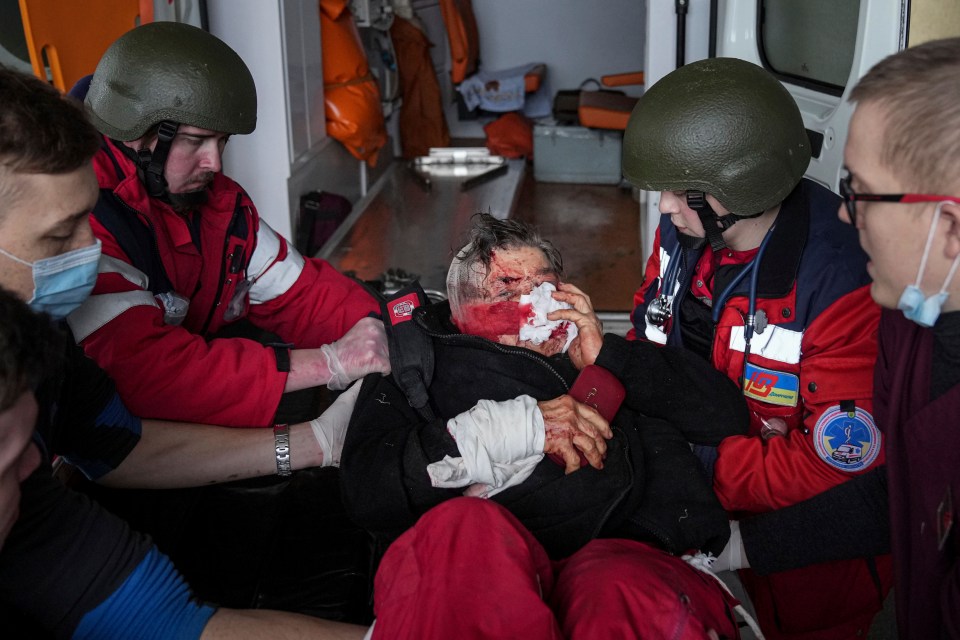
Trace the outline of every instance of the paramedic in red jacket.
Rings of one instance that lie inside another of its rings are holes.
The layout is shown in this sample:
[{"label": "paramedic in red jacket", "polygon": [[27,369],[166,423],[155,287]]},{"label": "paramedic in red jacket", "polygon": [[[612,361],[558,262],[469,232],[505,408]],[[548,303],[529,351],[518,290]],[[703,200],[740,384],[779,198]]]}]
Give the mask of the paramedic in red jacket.
[{"label": "paramedic in red jacket", "polygon": [[[186,24],[159,22],[132,29],[107,49],[94,74],[85,100],[90,119],[105,138],[94,163],[102,193],[91,222],[103,248],[100,274],[92,297],[68,319],[77,341],[114,378],[129,409],[145,417],[198,421],[231,426],[272,424],[283,393],[325,384],[335,390],[368,373],[389,371],[382,324],[369,316],[379,309],[370,295],[323,260],[305,258],[261,219],[245,190],[221,173],[221,156],[230,135],[252,133],[256,123],[256,90],[249,70],[237,54],[214,36]],[[216,333],[244,317],[259,329],[278,335],[283,344],[267,346],[242,338],[216,338]]]},{"label": "paramedic in red jacket", "polygon": [[[883,462],[881,435],[872,416],[872,379],[879,309],[870,298],[865,256],[852,229],[837,221],[838,196],[802,176],[812,154],[801,116],[790,94],[764,69],[742,60],[724,58],[698,61],[672,72],[649,90],[634,111],[625,134],[623,174],[638,187],[659,192],[662,218],[632,317],[633,337],[694,350],[741,385],[752,413],[750,434],[726,438],[716,450],[714,488],[733,519],[783,508],[823,492]],[[740,573],[768,638],[844,638],[866,632],[890,585],[890,556],[818,565],[761,577],[745,570]],[[734,554],[724,553],[721,568],[742,568]],[[783,553],[804,541],[783,540]]]}]

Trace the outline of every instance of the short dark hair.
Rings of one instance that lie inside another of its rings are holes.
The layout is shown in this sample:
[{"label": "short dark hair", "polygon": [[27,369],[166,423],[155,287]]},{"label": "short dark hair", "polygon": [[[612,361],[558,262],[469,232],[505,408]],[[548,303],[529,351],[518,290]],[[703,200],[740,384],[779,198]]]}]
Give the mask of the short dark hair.
[{"label": "short dark hair", "polygon": [[0,411],[7,411],[22,393],[29,390],[36,390],[43,380],[57,372],[62,364],[65,345],[65,337],[48,319],[33,312],[25,303],[8,291],[0,288]]},{"label": "short dark hair", "polygon": [[0,65],[0,168],[13,172],[30,173],[61,174],[77,170],[93,157],[100,145],[100,135],[87,119],[81,104],[73,98],[63,95],[53,86],[35,77]]},{"label": "short dark hair", "polygon": [[497,249],[510,249],[529,247],[541,250],[558,278],[563,276],[563,267],[562,258],[557,248],[550,242],[542,238],[539,232],[532,226],[522,221],[514,219],[498,219],[487,213],[478,213],[473,216],[473,226],[470,232],[469,243],[457,256],[463,263],[470,263],[478,260],[488,269],[493,255]]}]

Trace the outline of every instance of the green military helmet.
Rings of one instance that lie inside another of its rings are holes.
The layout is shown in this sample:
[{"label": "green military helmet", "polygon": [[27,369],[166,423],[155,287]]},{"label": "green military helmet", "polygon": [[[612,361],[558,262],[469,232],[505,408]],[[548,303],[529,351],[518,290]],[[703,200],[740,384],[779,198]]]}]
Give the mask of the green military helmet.
[{"label": "green military helmet", "polygon": [[218,38],[195,26],[171,22],[153,22],[136,28],[123,35],[108,48],[98,64],[85,100],[90,119],[100,132],[118,141],[130,141],[140,138],[154,125],[166,121],[232,134],[247,134],[255,130],[257,101],[255,84],[249,70],[239,55]]},{"label": "green military helmet", "polygon": [[790,93],[769,73],[755,64],[734,58],[715,58],[694,62],[671,72],[646,91],[632,112],[624,135],[622,169],[625,178],[639,188],[654,191],[700,191],[712,195],[731,212],[741,215],[753,215],[779,204],[800,181],[809,163],[811,150],[800,112]]}]

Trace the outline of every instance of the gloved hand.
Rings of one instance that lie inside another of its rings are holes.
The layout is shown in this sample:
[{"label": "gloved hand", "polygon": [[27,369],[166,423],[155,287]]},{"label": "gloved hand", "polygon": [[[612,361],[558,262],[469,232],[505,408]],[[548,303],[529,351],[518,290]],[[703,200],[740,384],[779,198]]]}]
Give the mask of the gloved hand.
[{"label": "gloved hand", "polygon": [[730,530],[731,534],[728,542],[717,558],[716,562],[712,566],[713,571],[733,571],[751,567],[747,559],[743,545],[739,521],[730,521]]},{"label": "gloved hand", "polygon": [[319,417],[310,421],[310,426],[322,452],[322,458],[321,467],[335,466],[339,467],[347,429],[362,383],[357,382],[339,396],[329,408]]},{"label": "gloved hand", "polygon": [[331,375],[326,387],[332,390],[341,390],[346,388],[350,382],[371,373],[378,372],[386,375],[391,371],[386,336],[382,321],[372,318],[363,318],[356,323],[345,335],[335,342],[320,347]]}]

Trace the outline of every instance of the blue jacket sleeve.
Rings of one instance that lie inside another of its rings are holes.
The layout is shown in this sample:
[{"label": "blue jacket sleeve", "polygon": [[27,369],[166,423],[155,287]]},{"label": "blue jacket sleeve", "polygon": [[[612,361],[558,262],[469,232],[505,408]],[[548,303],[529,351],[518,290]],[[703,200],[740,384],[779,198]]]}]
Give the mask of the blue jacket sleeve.
[{"label": "blue jacket sleeve", "polygon": [[152,547],[150,540],[145,536],[132,532],[126,524],[83,495],[70,491],[52,477],[49,465],[41,465],[21,486],[20,514],[0,552],[0,602],[34,620],[57,637],[70,637],[83,616],[96,607],[123,583]]},{"label": "blue jacket sleeve", "polygon": [[84,615],[73,636],[74,639],[139,638],[146,640],[168,638],[190,639],[199,638],[205,626],[215,611],[213,607],[192,600],[189,588],[168,559],[153,547],[117,590],[96,608]]}]

